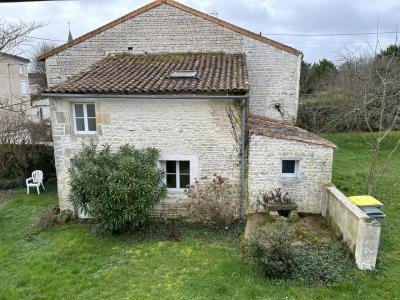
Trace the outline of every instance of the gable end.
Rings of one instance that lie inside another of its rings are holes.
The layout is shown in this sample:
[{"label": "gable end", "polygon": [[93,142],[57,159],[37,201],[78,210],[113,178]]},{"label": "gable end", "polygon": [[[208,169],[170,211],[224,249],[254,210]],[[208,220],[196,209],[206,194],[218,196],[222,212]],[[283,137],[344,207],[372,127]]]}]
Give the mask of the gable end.
[{"label": "gable end", "polygon": [[274,47],[295,55],[303,55],[300,51],[296,49],[247,30],[212,16],[171,0],[157,0],[115,20],[100,27],[77,38],[51,50],[41,55],[38,59],[43,60],[75,45],[111,28],[124,22],[149,10],[162,4],[166,4],[188,13],[199,17],[223,27],[267,44]]}]

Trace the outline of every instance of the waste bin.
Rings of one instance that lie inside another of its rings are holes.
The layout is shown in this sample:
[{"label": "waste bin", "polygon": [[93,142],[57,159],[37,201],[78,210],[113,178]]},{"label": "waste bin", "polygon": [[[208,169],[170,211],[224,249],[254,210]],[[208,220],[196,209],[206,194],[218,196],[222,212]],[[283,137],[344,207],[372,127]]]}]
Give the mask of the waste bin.
[{"label": "waste bin", "polygon": [[385,215],[380,209],[384,206],[383,203],[373,197],[369,195],[363,195],[361,196],[356,196],[348,197],[348,199],[358,206],[362,210],[367,214],[370,219],[374,219],[380,222],[382,222],[382,221],[385,216]]},{"label": "waste bin", "polygon": [[380,222],[382,221],[385,216],[385,214],[379,209],[375,207],[372,207],[366,206],[364,207],[360,207],[371,219],[375,219]]}]

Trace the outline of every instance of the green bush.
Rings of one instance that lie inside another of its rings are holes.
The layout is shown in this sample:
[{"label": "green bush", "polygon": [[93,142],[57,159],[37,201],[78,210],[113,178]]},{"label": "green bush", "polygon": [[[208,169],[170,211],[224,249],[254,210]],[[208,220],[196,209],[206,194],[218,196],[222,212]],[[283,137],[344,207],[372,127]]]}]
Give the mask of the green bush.
[{"label": "green bush", "polygon": [[327,285],[332,285],[336,282],[350,276],[353,265],[353,261],[344,245],[330,241],[320,242],[316,241],[308,244],[295,244],[295,237],[294,232],[288,224],[280,219],[278,222],[276,231],[266,233],[260,232],[254,235],[250,241],[242,244],[242,255],[244,262],[252,264],[263,276],[273,279],[295,279],[308,286],[313,286],[318,284]]},{"label": "green bush", "polygon": [[32,233],[38,233],[52,227],[57,224],[57,217],[60,212],[59,206],[55,205],[47,208],[40,213],[36,218],[32,226]]},{"label": "green bush", "polygon": [[288,279],[293,277],[297,268],[296,253],[295,247],[293,246],[294,236],[295,238],[294,232],[284,220],[278,220],[277,229],[268,233],[259,232],[252,237],[248,245],[248,256],[250,260],[261,273],[263,275],[268,278],[281,279]]},{"label": "green bush", "polygon": [[353,261],[344,245],[333,242],[320,242],[318,243],[308,244],[298,248],[296,258],[297,261],[296,276],[307,285],[310,286],[318,284],[331,285],[338,281],[347,277],[350,273],[353,265]]},{"label": "green bush", "polygon": [[26,185],[25,179],[0,179],[0,190],[17,189],[25,187]]},{"label": "green bush", "polygon": [[117,232],[136,227],[144,223],[153,207],[166,195],[166,187],[164,181],[165,173],[158,168],[159,151],[153,148],[137,149],[130,145],[121,146],[117,152],[112,152],[109,145],[104,145],[100,150],[94,142],[82,145],[82,151],[73,158],[73,165],[69,170],[71,177],[71,191],[70,198],[75,207],[79,207],[96,220],[96,229],[105,232]]},{"label": "green bush", "polygon": [[26,178],[30,177],[32,172],[35,170],[43,170],[45,180],[55,176],[55,172],[54,151],[52,146],[49,146],[40,144],[30,145],[9,144],[5,145],[0,145],[0,178],[3,179]]}]

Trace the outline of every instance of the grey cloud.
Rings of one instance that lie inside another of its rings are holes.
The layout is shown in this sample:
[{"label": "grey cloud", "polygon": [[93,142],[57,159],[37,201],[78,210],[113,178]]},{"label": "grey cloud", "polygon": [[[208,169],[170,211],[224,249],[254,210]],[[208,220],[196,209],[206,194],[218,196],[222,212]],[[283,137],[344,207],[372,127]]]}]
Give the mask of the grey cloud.
[{"label": "grey cloud", "polygon": [[[394,31],[395,25],[400,19],[400,1],[395,0],[375,1],[370,0],[358,1],[339,0],[335,1],[321,0],[288,0],[284,1],[272,0],[181,0],[182,3],[206,12],[218,11],[220,18],[255,32],[270,33],[307,33],[305,34],[340,32],[364,32],[375,31],[377,19],[379,22],[381,31]],[[146,0],[124,0],[104,1],[88,0],[86,1],[63,1],[14,3],[0,4],[0,16],[4,18],[15,19],[26,21],[44,21],[49,25],[35,32],[35,36],[66,41],[68,30],[67,21],[71,21],[71,30],[74,37],[79,36],[152,1]],[[302,51],[306,60],[313,61],[326,57],[334,60],[338,52],[345,47],[358,47],[367,43],[374,43],[375,36],[331,37],[298,37],[270,36],[275,40],[288,44]],[[380,36],[382,47],[394,41],[394,35]]]}]

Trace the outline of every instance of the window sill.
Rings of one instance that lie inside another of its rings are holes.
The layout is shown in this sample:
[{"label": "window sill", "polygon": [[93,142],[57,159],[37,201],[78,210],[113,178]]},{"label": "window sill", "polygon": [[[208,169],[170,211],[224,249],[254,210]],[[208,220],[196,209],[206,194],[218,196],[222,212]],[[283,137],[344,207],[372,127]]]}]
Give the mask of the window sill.
[{"label": "window sill", "polygon": [[300,178],[297,176],[281,176],[280,179],[281,182],[284,183],[295,183],[300,181]]},{"label": "window sill", "polygon": [[97,135],[97,132],[85,132],[79,133],[81,132],[75,132],[74,135],[77,136],[92,136]]},{"label": "window sill", "polygon": [[167,192],[173,194],[181,194],[185,192],[185,189],[168,188],[167,188]]}]

